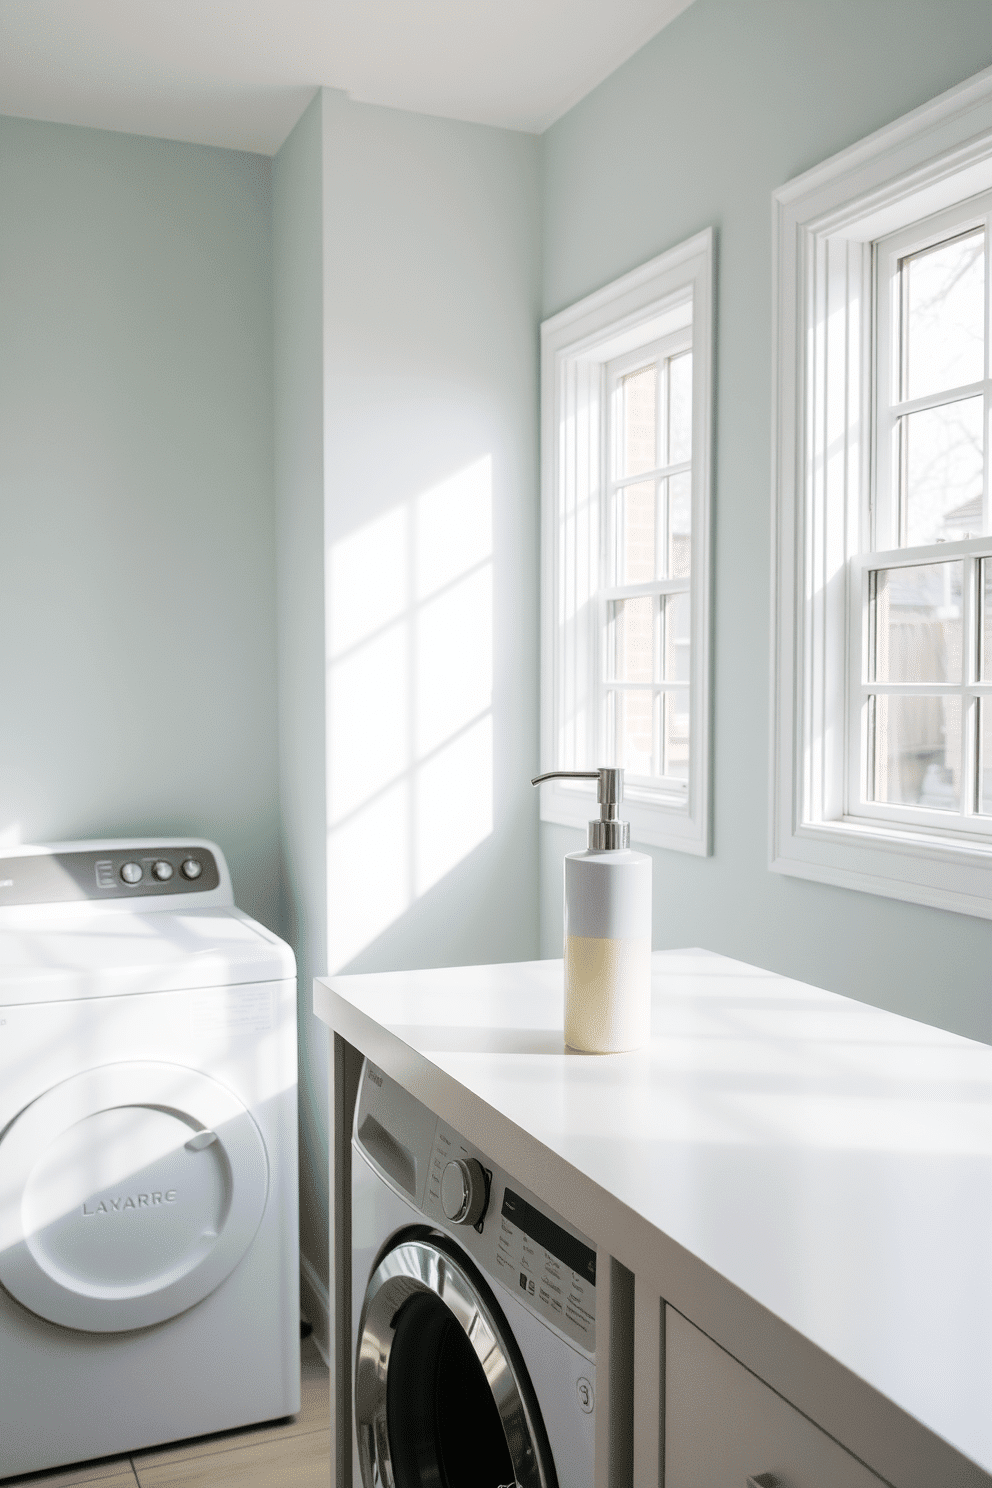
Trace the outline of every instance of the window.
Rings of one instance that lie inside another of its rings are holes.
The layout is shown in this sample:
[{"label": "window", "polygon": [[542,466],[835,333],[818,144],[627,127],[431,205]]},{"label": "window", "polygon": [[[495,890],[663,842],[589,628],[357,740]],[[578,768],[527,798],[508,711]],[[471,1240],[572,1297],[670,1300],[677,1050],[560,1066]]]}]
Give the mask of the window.
[{"label": "window", "polygon": [[990,228],[992,221],[992,78],[982,75],[776,192],[776,406],[777,613],[771,865],[783,871],[992,917],[992,532],[989,473],[990,381]]},{"label": "window", "polygon": [[[542,770],[619,765],[625,769],[625,802],[634,840],[701,853],[709,851],[708,675],[709,472],[713,264],[712,235],[705,232],[548,321],[542,328],[542,550]],[[592,789],[556,781],[542,787],[543,819],[582,827],[594,812]]]}]

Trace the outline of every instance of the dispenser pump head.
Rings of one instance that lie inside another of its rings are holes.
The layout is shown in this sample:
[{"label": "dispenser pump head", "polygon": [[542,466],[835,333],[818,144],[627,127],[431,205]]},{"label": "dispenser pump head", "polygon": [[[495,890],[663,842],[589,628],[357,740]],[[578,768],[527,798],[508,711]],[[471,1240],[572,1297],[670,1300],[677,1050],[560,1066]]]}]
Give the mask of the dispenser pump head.
[{"label": "dispenser pump head", "polygon": [[588,822],[588,850],[593,851],[605,851],[625,849],[630,845],[630,823],[619,819],[618,808],[623,796],[623,768],[601,767],[593,771],[553,771],[532,778],[533,786],[550,779],[589,779],[598,781],[597,797],[600,807],[600,818]]}]

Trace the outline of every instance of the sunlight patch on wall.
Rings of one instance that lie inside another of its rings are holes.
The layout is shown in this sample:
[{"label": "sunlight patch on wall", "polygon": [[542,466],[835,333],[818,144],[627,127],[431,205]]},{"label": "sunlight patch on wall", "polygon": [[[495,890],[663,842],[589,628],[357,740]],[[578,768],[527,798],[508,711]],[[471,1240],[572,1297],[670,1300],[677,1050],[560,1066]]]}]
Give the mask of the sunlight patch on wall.
[{"label": "sunlight patch on wall", "polygon": [[327,648],[328,962],[330,971],[342,968],[493,831],[493,602],[492,459],[487,455],[332,545],[328,554]]}]

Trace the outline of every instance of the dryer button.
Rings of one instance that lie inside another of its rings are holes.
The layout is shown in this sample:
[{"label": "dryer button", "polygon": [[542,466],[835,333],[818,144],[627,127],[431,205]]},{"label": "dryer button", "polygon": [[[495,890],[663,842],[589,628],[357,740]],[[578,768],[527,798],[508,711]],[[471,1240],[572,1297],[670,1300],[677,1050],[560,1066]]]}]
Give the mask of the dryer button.
[{"label": "dryer button", "polygon": [[577,1380],[576,1387],[579,1404],[582,1411],[587,1414],[591,1414],[594,1409],[594,1391],[591,1383],[586,1377],[581,1377]]},{"label": "dryer button", "polygon": [[194,858],[187,858],[181,865],[181,871],[184,877],[188,880],[194,880],[200,877],[203,871],[202,864]]},{"label": "dryer button", "polygon": [[124,864],[120,871],[120,877],[126,884],[133,885],[139,883],[143,876],[143,870],[139,864],[133,862],[129,862]]},{"label": "dryer button", "polygon": [[173,875],[173,868],[171,864],[164,860],[158,860],[152,866],[152,873],[155,879],[161,882],[165,882],[171,879]]}]

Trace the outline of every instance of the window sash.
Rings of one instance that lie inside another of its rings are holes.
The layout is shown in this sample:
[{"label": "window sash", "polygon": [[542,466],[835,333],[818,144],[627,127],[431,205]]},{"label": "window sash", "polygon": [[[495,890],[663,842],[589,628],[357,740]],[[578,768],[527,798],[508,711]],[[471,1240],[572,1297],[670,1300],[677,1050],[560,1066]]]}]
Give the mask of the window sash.
[{"label": "window sash", "polygon": [[[609,467],[605,473],[601,537],[601,581],[597,606],[599,641],[595,654],[596,729],[596,759],[613,760],[618,727],[615,717],[614,696],[624,692],[649,692],[654,700],[653,744],[654,770],[648,775],[625,769],[625,788],[659,792],[660,797],[685,798],[690,781],[664,772],[662,758],[665,753],[664,720],[657,712],[667,693],[687,694],[691,684],[666,678],[641,681],[621,681],[609,676],[608,654],[610,643],[609,618],[611,603],[641,597],[661,598],[691,591],[691,576],[622,584],[610,582],[620,566],[616,545],[619,526],[616,497],[630,486],[653,483],[655,488],[656,551],[658,543],[658,488],[660,481],[692,471],[692,459],[663,464],[634,474],[617,474],[622,468],[621,452],[625,420],[618,416],[620,391],[625,378],[639,371],[656,368],[655,431],[665,431],[665,442],[668,446],[668,413],[665,405],[670,394],[669,369],[672,358],[692,351],[692,326],[686,327],[612,360],[603,367],[604,385],[603,409],[606,426],[603,448]],[[657,615],[655,619],[655,666],[660,643]],[[668,542],[667,522],[661,540]]]},{"label": "window sash", "polygon": [[[904,546],[905,514],[901,509],[901,484],[896,447],[900,420],[909,415],[974,396],[983,396],[984,442],[982,507],[984,530],[992,530],[990,503],[990,415],[992,411],[992,377],[989,316],[992,311],[992,191],[912,224],[877,241],[872,248],[875,313],[875,344],[873,349],[874,391],[872,410],[873,460],[870,529],[872,547],[886,550]],[[895,351],[899,322],[899,265],[902,260],[980,227],[985,229],[985,320],[984,377],[979,381],[910,399],[899,397]]]},{"label": "window sash", "polygon": [[[862,554],[850,560],[852,624],[850,628],[848,730],[848,774],[850,797],[845,815],[847,820],[866,820],[929,829],[941,835],[952,832],[972,838],[992,839],[992,816],[979,813],[979,700],[992,697],[992,681],[980,681],[982,620],[981,561],[992,556],[992,535],[984,538]],[[962,649],[961,678],[955,682],[901,682],[872,680],[871,572],[955,561],[962,562]],[[872,771],[871,698],[880,696],[907,697],[954,697],[960,699],[960,803],[957,810],[873,801]]]},{"label": "window sash", "polygon": [[[981,559],[992,553],[992,536],[925,545],[907,545],[902,472],[899,467],[900,421],[912,413],[978,395],[983,397],[983,526],[989,527],[990,412],[992,408],[989,323],[992,282],[992,191],[911,224],[875,242],[871,247],[874,297],[871,398],[872,472],[861,530],[868,533],[867,550],[851,559],[848,587],[849,627],[845,817],[850,820],[878,821],[992,840],[992,817],[979,811],[980,776],[979,699],[992,691],[977,679],[979,635],[982,621],[978,585]],[[905,368],[905,348],[901,341],[905,287],[901,282],[900,265],[914,255],[977,229],[985,229],[985,314],[982,380],[912,398],[902,398],[900,382]],[[912,684],[870,680],[871,600],[869,588],[871,572],[953,561],[962,562],[962,677],[956,684]],[[955,809],[874,800],[878,730],[875,697],[957,697],[960,703],[959,806]]]}]

